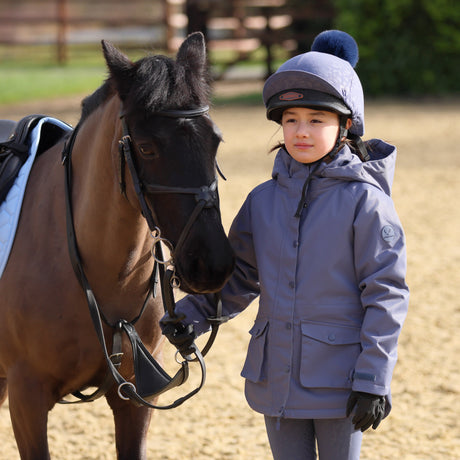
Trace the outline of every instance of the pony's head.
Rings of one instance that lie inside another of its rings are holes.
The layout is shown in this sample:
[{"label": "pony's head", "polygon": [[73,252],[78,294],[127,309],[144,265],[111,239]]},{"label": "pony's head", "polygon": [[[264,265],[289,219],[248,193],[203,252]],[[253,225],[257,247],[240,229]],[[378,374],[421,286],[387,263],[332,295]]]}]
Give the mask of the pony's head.
[{"label": "pony's head", "polygon": [[[161,231],[161,235],[172,244],[175,267],[182,282],[181,287],[188,292],[212,292],[220,289],[231,274],[234,264],[233,254],[222,226],[217,191],[212,190],[216,180],[216,155],[221,136],[219,131],[207,113],[210,91],[206,53],[203,34],[196,33],[189,36],[180,47],[176,60],[163,56],[148,56],[134,63],[109,43],[103,41],[103,51],[110,72],[105,91],[116,91],[121,102],[121,114],[129,134],[133,163],[142,186],[143,195],[155,224]],[[212,201],[196,212],[199,201],[197,193],[186,193],[185,190],[198,191],[203,187],[211,187],[207,192]],[[127,190],[129,201],[138,203],[133,190]]]}]

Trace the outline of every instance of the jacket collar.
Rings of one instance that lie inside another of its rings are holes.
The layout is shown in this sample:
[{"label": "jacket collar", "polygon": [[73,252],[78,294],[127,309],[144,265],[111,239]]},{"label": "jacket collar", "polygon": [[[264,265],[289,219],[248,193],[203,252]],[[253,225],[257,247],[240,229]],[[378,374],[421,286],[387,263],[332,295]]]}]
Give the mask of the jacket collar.
[{"label": "jacket collar", "polygon": [[277,152],[273,167],[272,176],[280,185],[289,188],[294,187],[297,191],[301,187],[313,168],[316,168],[313,176],[348,182],[355,181],[371,184],[390,196],[394,173],[397,148],[380,140],[374,139],[368,142],[368,149],[371,156],[371,160],[363,163],[356,155],[352,153],[348,146],[344,146],[330,163],[321,162],[320,164],[303,164],[295,161],[283,147]]}]

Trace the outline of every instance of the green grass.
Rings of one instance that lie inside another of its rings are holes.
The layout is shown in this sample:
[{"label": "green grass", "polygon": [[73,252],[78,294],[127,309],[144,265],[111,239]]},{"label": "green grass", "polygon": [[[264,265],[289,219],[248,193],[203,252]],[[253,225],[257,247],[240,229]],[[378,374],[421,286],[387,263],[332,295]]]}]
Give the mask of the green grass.
[{"label": "green grass", "polygon": [[5,104],[61,97],[91,92],[101,84],[106,75],[105,65],[101,51],[91,50],[84,53],[79,49],[74,49],[69,55],[68,65],[57,65],[53,50],[47,47],[6,47],[0,47],[0,104]]},{"label": "green grass", "polygon": [[19,68],[7,69],[0,68],[0,104],[4,104],[41,99],[63,97],[83,93],[88,93],[97,88],[102,82],[104,78],[104,67],[99,68],[75,68],[71,70],[66,68],[35,68],[23,69]]},{"label": "green grass", "polygon": [[[79,46],[73,45],[68,52],[68,63],[64,65],[56,64],[56,50],[50,46],[28,46],[14,47],[0,46],[0,105],[39,100],[89,94],[99,87],[107,76],[107,70],[100,46]],[[261,95],[244,95],[230,98],[218,99],[215,103],[235,103],[252,104],[254,100]],[[252,59],[238,65],[247,66],[260,65],[263,60],[261,53],[257,52]],[[136,60],[145,55],[145,50],[137,49],[124,50],[131,59]],[[225,61],[230,59],[230,55],[210,56],[215,63],[216,69]],[[257,99],[257,103],[261,102]]]}]

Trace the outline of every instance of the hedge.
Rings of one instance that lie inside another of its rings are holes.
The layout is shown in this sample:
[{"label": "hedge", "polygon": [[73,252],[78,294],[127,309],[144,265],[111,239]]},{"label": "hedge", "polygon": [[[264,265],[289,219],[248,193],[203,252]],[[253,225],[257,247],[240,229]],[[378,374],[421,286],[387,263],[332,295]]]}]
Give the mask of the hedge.
[{"label": "hedge", "polygon": [[356,68],[367,94],[376,95],[406,95],[411,96],[453,94],[460,94],[460,8],[458,0],[333,0],[336,10],[335,27],[351,34],[358,42],[360,53],[360,60]]}]

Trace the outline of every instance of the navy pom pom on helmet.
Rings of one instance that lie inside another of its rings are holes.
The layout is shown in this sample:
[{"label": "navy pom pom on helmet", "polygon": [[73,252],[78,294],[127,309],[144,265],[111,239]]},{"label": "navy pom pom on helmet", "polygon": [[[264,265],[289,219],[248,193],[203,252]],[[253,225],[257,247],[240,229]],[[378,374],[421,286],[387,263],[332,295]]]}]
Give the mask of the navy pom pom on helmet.
[{"label": "navy pom pom on helmet", "polygon": [[321,33],[315,38],[310,50],[314,51],[331,54],[349,62],[352,67],[355,68],[359,58],[358,46],[353,37],[345,32],[338,30],[329,30]]},{"label": "navy pom pom on helmet", "polygon": [[359,57],[358,47],[354,39],[345,32],[337,30],[328,30],[319,34],[314,40],[311,51],[294,57],[285,62],[265,83],[263,91],[263,98],[267,111],[267,118],[280,123],[283,111],[290,107],[301,107],[316,108],[335,112],[342,116],[350,117],[353,123],[349,132],[360,137],[364,134],[364,98],[361,83],[354,69]]}]

